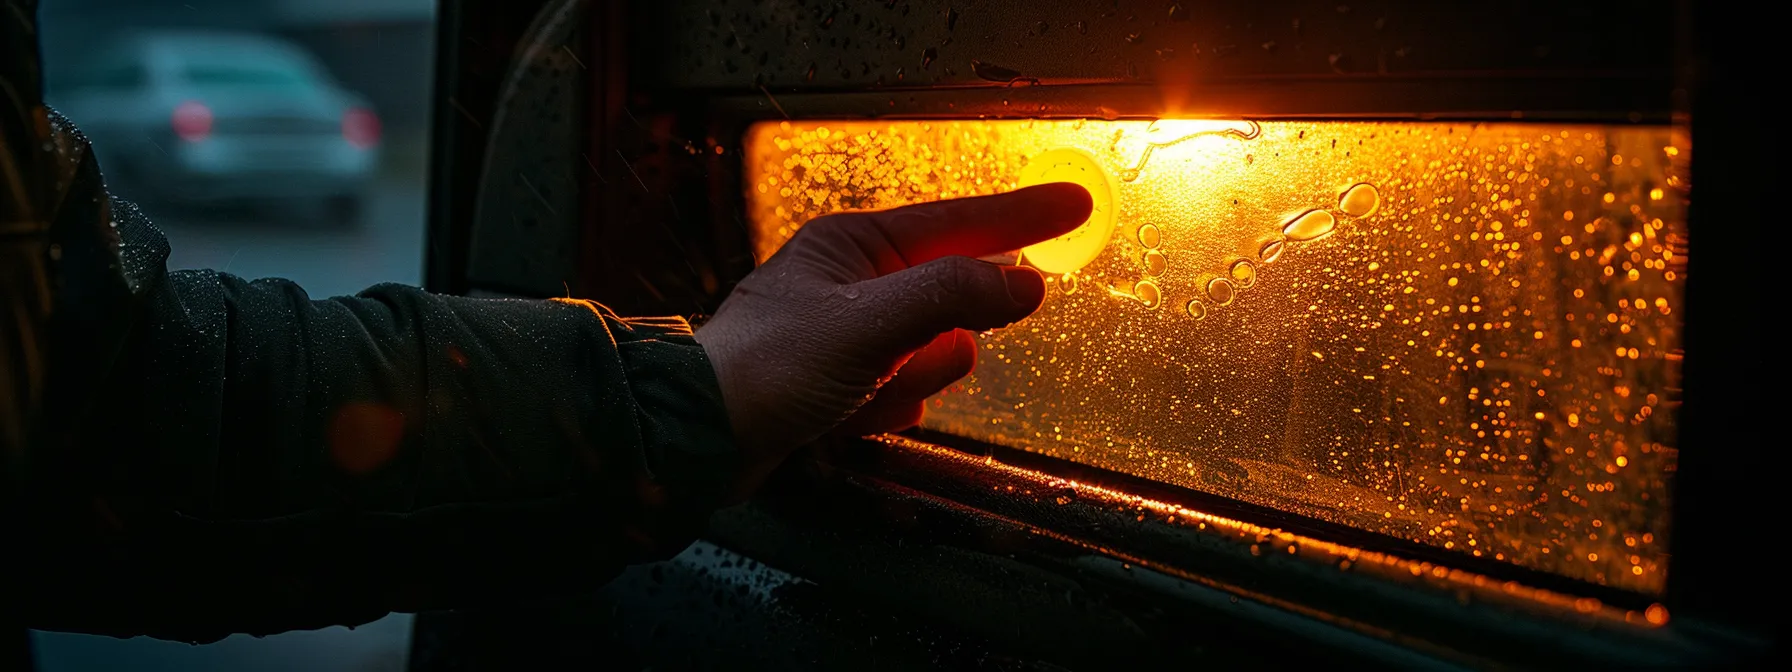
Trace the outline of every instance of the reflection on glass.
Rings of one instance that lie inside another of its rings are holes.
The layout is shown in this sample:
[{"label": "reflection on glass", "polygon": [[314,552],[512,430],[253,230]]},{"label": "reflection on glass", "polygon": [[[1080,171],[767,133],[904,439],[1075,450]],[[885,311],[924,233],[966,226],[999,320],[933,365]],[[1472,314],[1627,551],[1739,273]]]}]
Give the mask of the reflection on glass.
[{"label": "reflection on glass", "polygon": [[927,426],[1605,585],[1658,594],[1664,584],[1686,248],[1685,205],[1687,142],[1677,128],[1515,124],[1073,121],[843,122],[761,123],[747,134],[746,192],[757,255],[765,259],[806,220],[827,213],[1014,189],[1032,158],[1067,149],[1086,153],[1112,176],[1115,230],[1093,262],[1049,279],[1056,289],[1036,316],[983,337],[975,375],[931,401]]}]

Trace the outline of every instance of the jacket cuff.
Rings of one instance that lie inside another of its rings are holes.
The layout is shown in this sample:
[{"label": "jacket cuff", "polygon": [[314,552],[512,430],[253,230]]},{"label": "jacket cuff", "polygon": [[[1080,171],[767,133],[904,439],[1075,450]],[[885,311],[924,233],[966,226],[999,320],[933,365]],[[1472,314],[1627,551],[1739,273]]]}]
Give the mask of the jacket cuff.
[{"label": "jacket cuff", "polygon": [[740,474],[741,461],[719,383],[705,351],[696,341],[687,322],[678,318],[614,319],[612,330],[635,406],[636,419],[642,442],[641,464],[657,487],[664,488],[669,506],[698,508],[706,512],[716,504]]}]

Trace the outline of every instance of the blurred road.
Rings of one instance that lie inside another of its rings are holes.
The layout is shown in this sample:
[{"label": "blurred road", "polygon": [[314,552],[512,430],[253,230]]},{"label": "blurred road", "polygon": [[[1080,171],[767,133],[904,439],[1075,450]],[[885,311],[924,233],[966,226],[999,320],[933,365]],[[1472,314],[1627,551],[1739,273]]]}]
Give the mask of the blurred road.
[{"label": "blurred road", "polygon": [[283,211],[255,210],[210,210],[201,212],[151,205],[144,206],[153,221],[165,232],[173,248],[169,268],[210,268],[247,278],[278,277],[296,281],[315,298],[352,294],[379,282],[421,283],[424,248],[425,191],[421,177],[385,176],[371,191],[358,221],[333,221],[325,214],[300,208]]}]

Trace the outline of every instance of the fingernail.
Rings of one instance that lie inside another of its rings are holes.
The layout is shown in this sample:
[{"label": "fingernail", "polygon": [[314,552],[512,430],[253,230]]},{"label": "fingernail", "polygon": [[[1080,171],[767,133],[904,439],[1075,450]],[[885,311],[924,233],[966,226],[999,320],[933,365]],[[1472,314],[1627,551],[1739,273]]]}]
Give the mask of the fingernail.
[{"label": "fingernail", "polygon": [[1010,297],[1017,305],[1035,307],[1042,303],[1045,293],[1045,282],[1043,276],[1033,269],[1015,266],[1003,267],[1003,277]]},{"label": "fingernail", "polygon": [[982,257],[978,257],[978,260],[987,262],[1003,266],[1012,266],[1018,263],[1019,257],[1019,252],[1015,251],[1005,253],[988,255]]}]

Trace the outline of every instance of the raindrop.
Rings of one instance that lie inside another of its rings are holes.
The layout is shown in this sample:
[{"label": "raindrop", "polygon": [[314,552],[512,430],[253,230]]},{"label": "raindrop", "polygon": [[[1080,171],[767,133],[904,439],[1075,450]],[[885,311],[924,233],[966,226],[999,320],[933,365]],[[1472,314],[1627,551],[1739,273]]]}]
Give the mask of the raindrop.
[{"label": "raindrop", "polygon": [[923,51],[921,63],[921,67],[926,68],[937,58],[937,49],[933,47],[928,47]]},{"label": "raindrop", "polygon": [[1380,202],[1378,190],[1374,185],[1367,183],[1360,183],[1350,187],[1340,197],[1339,207],[1346,214],[1352,217],[1364,217],[1374,213],[1378,209]]},{"label": "raindrop", "polygon": [[1060,276],[1060,286],[1065,295],[1073,294],[1077,291],[1079,284],[1077,277],[1074,273],[1068,273]]},{"label": "raindrop", "polygon": [[1079,34],[1086,35],[1087,33],[1087,22],[1078,20],[1080,21],[1075,22],[1074,25]]},{"label": "raindrop", "polygon": [[959,12],[953,8],[948,8],[946,15],[946,26],[949,31],[954,30],[957,21],[959,17]]},{"label": "raindrop", "polygon": [[1271,263],[1277,260],[1282,253],[1285,247],[1284,242],[1280,240],[1275,240],[1264,244],[1259,253],[1259,258],[1265,263]]},{"label": "raindrop", "polygon": [[1168,9],[1168,18],[1173,21],[1185,21],[1189,18],[1189,14],[1184,8],[1180,2],[1173,2]]},{"label": "raindrop", "polygon": [[1236,293],[1233,283],[1226,278],[1214,278],[1207,283],[1207,294],[1214,303],[1221,306],[1228,305],[1234,300]]},{"label": "raindrop", "polygon": [[1044,21],[1040,21],[1035,24],[1034,29],[1035,34],[1042,36],[1049,30],[1049,24]]},{"label": "raindrop", "polygon": [[972,61],[973,73],[978,77],[986,80],[1007,83],[1011,83],[1024,77],[1019,71],[974,59]]},{"label": "raindrop", "polygon": [[808,67],[805,76],[805,82],[812,82],[816,76],[817,66],[813,61]]},{"label": "raindrop", "polygon": [[1207,313],[1207,308],[1200,300],[1196,299],[1188,302],[1186,306],[1186,312],[1192,318],[1198,320],[1204,318]]},{"label": "raindrop", "polygon": [[1161,233],[1158,227],[1153,224],[1146,223],[1140,227],[1137,234],[1140,243],[1147,248],[1155,248],[1161,243]]},{"label": "raindrop", "polygon": [[1230,276],[1239,289],[1248,288],[1254,284],[1256,271],[1254,264],[1247,260],[1238,260],[1233,263],[1230,269]]},{"label": "raindrop", "polygon": [[1130,44],[1137,44],[1142,38],[1142,34],[1139,32],[1134,32],[1127,35],[1124,39]]},{"label": "raindrop", "polygon": [[1300,242],[1314,240],[1327,236],[1335,230],[1336,220],[1334,216],[1325,210],[1310,210],[1296,217],[1285,224],[1282,230],[1283,234],[1291,241]]},{"label": "raindrop", "polygon": [[1153,276],[1161,276],[1167,268],[1167,259],[1164,254],[1157,250],[1148,250],[1143,256],[1143,262],[1147,274]]}]

